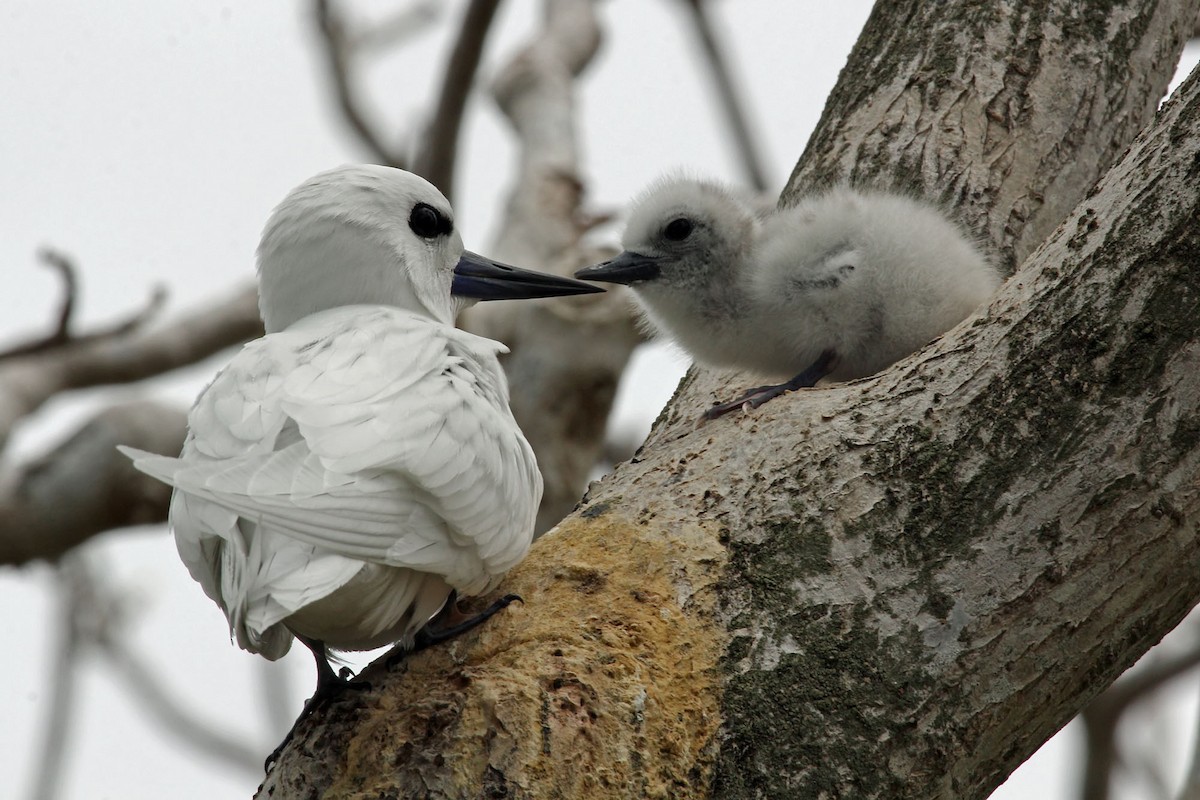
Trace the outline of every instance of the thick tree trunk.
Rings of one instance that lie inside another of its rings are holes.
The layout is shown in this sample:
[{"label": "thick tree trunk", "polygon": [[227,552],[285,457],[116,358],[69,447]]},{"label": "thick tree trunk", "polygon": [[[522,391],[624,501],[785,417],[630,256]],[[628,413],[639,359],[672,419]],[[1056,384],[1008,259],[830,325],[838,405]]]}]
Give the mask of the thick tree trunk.
[{"label": "thick tree trunk", "polygon": [[[526,600],[459,640],[410,658],[390,673],[377,665],[363,676],[373,684],[307,721],[264,784],[259,797],[876,797],[981,798],[1180,619],[1200,597],[1200,191],[1200,79],[1193,75],[1158,119],[981,314],[878,377],[782,397],[754,413],[696,427],[700,410],[750,380],[693,370],[638,456],[594,488],[584,506],[543,539],[503,586]],[[1198,4],[1116,3],[1082,20],[1064,12],[1076,3],[879,4],[784,199],[816,177],[896,175],[933,191],[946,184],[1009,259],[1020,259],[1076,202],[1152,112]]]}]

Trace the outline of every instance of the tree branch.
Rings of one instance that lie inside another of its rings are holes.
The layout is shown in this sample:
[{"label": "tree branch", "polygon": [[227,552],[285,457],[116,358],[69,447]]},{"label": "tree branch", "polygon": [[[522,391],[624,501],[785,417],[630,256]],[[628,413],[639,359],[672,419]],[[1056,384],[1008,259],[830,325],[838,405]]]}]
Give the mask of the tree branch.
[{"label": "tree branch", "polygon": [[[504,361],[511,389],[513,414],[536,452],[546,486],[536,528],[542,533],[568,513],[581,495],[590,472],[603,453],[605,426],[619,378],[640,336],[633,323],[631,308],[621,291],[606,294],[513,303],[482,303],[464,314],[460,324],[472,332],[505,342],[513,351]],[[519,146],[519,168],[497,236],[488,252],[501,260],[567,275],[579,267],[611,256],[610,252],[581,245],[580,239],[592,221],[581,210],[584,186],[579,174],[574,79],[588,64],[600,44],[600,31],[592,2],[584,0],[546,2],[544,28],[536,38],[511,58],[493,82],[493,95],[515,130]]]},{"label": "tree branch", "polygon": [[60,608],[58,618],[58,641],[50,672],[50,684],[46,695],[48,702],[33,786],[30,795],[31,800],[54,800],[59,796],[62,780],[65,774],[65,756],[70,739],[76,700],[77,677],[83,643],[79,621],[81,608],[89,607],[84,595],[86,576],[83,563],[74,559],[67,559],[56,570]]},{"label": "tree branch", "polygon": [[101,652],[110,662],[130,693],[138,700],[144,711],[168,732],[192,749],[251,776],[257,775],[261,771],[262,759],[258,748],[229,735],[201,720],[177,701],[162,683],[155,671],[149,668],[118,632],[110,632],[101,642]]},{"label": "tree branch", "polygon": [[175,455],[181,450],[186,430],[185,411],[145,402],[135,402],[110,408],[97,415],[47,454],[16,472],[0,477],[0,566],[17,565],[36,559],[53,560],[93,536],[115,528],[166,521],[171,488],[136,471],[129,460],[115,449],[121,443],[157,453]]},{"label": "tree branch", "polygon": [[458,149],[459,133],[467,98],[471,90],[485,41],[500,0],[471,0],[464,15],[458,36],[445,70],[438,102],[431,122],[423,140],[424,144],[413,169],[439,188],[448,199],[453,200],[454,172]]},{"label": "tree branch", "polygon": [[71,259],[53,250],[47,249],[39,253],[43,262],[59,272],[64,282],[64,296],[60,309],[55,331],[44,337],[0,351],[0,362],[62,348],[68,344],[76,346],[126,335],[149,323],[160,311],[166,300],[166,291],[159,286],[154,289],[146,307],[110,327],[98,329],[82,336],[73,336],[70,331],[77,294],[77,271]]},{"label": "tree branch", "polygon": [[1118,763],[1116,740],[1116,730],[1126,712],[1130,707],[1167,683],[1193,670],[1200,662],[1200,646],[1193,646],[1190,650],[1163,658],[1136,672],[1126,675],[1102,693],[1085,708],[1081,715],[1085,728],[1087,742],[1083,772],[1084,780],[1079,797],[1089,800],[1106,800],[1110,795],[1112,767]]},{"label": "tree branch", "polygon": [[335,5],[335,0],[315,0],[313,8],[330,75],[333,81],[339,107],[345,119],[374,159],[381,164],[406,169],[407,160],[399,150],[386,143],[372,122],[368,119],[351,77],[352,37],[347,33],[345,23]]},{"label": "tree branch", "polygon": [[262,334],[255,287],[248,286],[231,297],[176,318],[156,329],[146,330],[142,328],[142,315],[109,331],[66,341],[57,346],[0,361],[0,451],[16,422],[37,410],[46,400],[63,391],[101,385],[133,382],[193,363],[222,349]]},{"label": "tree branch", "polygon": [[76,552],[63,559],[57,570],[63,607],[62,642],[55,667],[48,724],[39,769],[39,777],[33,796],[39,800],[50,800],[57,795],[57,786],[65,772],[63,763],[69,718],[74,698],[75,676],[87,648],[97,648],[110,662],[146,711],[168,731],[199,751],[251,774],[259,770],[261,762],[254,748],[206,725],[177,703],[155,675],[128,645],[123,635],[125,619],[123,598],[102,580],[86,555]]},{"label": "tree branch", "polygon": [[60,343],[68,339],[76,301],[77,285],[76,271],[72,262],[65,255],[47,247],[39,252],[39,257],[43,263],[57,270],[63,279],[64,287],[64,297],[61,305],[57,328],[54,334],[50,337],[50,341]]},{"label": "tree branch", "polygon": [[693,30],[710,73],[719,102],[735,144],[735,148],[741,162],[746,184],[758,192],[768,191],[769,184],[761,155],[747,120],[747,114],[740,99],[743,95],[736,91],[730,69],[721,50],[707,12],[707,0],[684,0]]},{"label": "tree branch", "polygon": [[[875,378],[790,395],[747,415],[695,428],[712,376],[695,370],[663,413],[642,453],[593,488],[583,507],[538,542],[502,587],[527,601],[445,647],[422,651],[389,675],[381,664],[366,672],[373,690],[305,721],[259,794],[316,795],[335,783],[370,794],[473,796],[519,790],[532,796],[980,798],[1183,617],[1200,596],[1200,321],[1195,313],[1200,240],[1200,77],[1193,75],[1119,163],[980,315]],[[1040,49],[1039,73],[1074,73],[1076,88],[1100,79],[1132,87],[1123,107],[1144,108],[1170,75],[1147,47],[1172,63],[1197,7],[1134,1],[1108,8],[1075,38],[1061,35],[1074,3],[1020,3],[879,4],[866,33],[885,52],[907,53],[903,70],[878,63],[872,76],[900,82],[939,87],[955,83],[963,59],[922,57],[967,30],[972,40],[948,52],[982,51],[1005,64],[995,41]],[[1056,159],[1083,158],[1070,172],[1097,171],[1113,143],[1085,132],[1061,139]],[[835,95],[873,106],[872,81],[848,68]],[[1008,154],[1003,171],[1028,174],[1045,151],[990,142]],[[950,172],[987,171],[952,146],[930,160]],[[1013,133],[1030,120],[1051,125],[1049,113],[1013,116]],[[988,201],[984,213],[1004,218],[1009,206]],[[1123,66],[1132,60],[1142,71],[1130,82]],[[1123,122],[1105,133],[1130,141]],[[955,135],[936,124],[921,136]],[[1053,212],[1046,202],[1024,222]]]},{"label": "tree branch", "polygon": [[1178,794],[1175,800],[1200,800],[1200,730],[1194,736],[1191,756],[1183,782]]},{"label": "tree branch", "polygon": [[[781,199],[788,206],[806,191],[842,181],[891,185],[941,199],[997,249],[1000,265],[1010,273],[1059,223],[1153,117],[1173,73],[1190,26],[1191,0],[1184,0],[1184,14],[1150,19],[1135,2],[1117,4],[1134,15],[1124,22],[1104,11],[1082,19],[1077,5],[1065,2],[991,2],[985,14],[964,17],[959,3],[912,4],[898,10],[876,4]],[[1096,53],[1099,46],[1124,54],[1126,82],[1080,72],[1079,63],[1107,69],[1110,59]],[[1156,26],[1151,32],[1138,26],[1147,21]],[[933,30],[940,39],[923,42]]]},{"label": "tree branch", "polygon": [[396,10],[389,16],[373,24],[354,31],[347,37],[345,45],[348,49],[362,53],[374,50],[390,49],[416,37],[438,20],[443,9],[443,4],[438,0],[413,0],[409,4]]}]

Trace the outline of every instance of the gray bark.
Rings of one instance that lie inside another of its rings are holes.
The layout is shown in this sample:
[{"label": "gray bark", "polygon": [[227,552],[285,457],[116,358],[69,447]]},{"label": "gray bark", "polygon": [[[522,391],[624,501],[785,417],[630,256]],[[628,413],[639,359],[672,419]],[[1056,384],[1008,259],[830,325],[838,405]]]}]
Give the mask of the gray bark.
[{"label": "gray bark", "polygon": [[390,673],[378,665],[364,676],[373,686],[303,724],[259,795],[349,797],[985,797],[1022,761],[1183,617],[1200,597],[1200,313],[1200,79],[1195,76],[1096,188],[1084,195],[1150,116],[1197,11],[1197,3],[1116,3],[1070,16],[1077,3],[879,4],[783,199],[824,180],[886,176],[953,198],[1012,264],[1054,229],[986,309],[916,355],[871,379],[789,395],[747,415],[696,427],[699,412],[751,380],[694,370],[665,410],[642,453],[594,488],[583,507],[543,538],[502,587],[527,600],[448,646],[420,653]]}]

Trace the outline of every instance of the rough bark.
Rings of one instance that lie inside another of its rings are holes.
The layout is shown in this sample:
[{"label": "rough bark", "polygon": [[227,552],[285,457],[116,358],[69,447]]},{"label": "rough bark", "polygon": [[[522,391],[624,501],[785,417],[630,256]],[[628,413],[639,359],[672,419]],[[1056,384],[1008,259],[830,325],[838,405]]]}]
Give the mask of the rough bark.
[{"label": "rough bark", "polygon": [[[920,165],[918,186],[948,185],[1004,253],[1024,253],[1079,200],[1079,206],[981,314],[875,378],[790,395],[750,414],[695,427],[710,399],[737,389],[710,372],[693,372],[664,412],[642,453],[595,487],[582,508],[542,539],[504,585],[528,601],[448,646],[418,654],[394,672],[368,671],[371,687],[305,722],[260,791],[260,797],[878,797],[981,798],[1180,619],[1200,597],[1200,314],[1200,79],[1193,75],[1151,129],[1085,199],[1088,185],[1128,143],[1136,127],[1090,116],[1096,102],[1147,118],[1195,14],[1196,4],[1115,3],[1090,22],[1065,18],[1066,3],[964,3],[878,5],[785,200],[810,176],[903,175],[905,163]],[[990,100],[957,112],[959,126],[936,116],[940,94],[968,66],[977,75],[999,75]],[[961,137],[993,100],[1008,111],[1004,127],[988,116],[989,134],[1013,140],[978,150],[982,129]],[[880,103],[892,106],[870,138],[849,123]],[[879,79],[912,87],[912,95],[872,89]],[[1038,186],[1036,200],[1023,207],[1020,179]],[[1129,98],[1115,105],[1111,87],[1122,81]],[[1078,94],[1094,97],[1080,126]]]},{"label": "rough bark", "polygon": [[943,199],[998,250],[1005,272],[1011,272],[1057,225],[1153,115],[1177,63],[1191,24],[1180,11],[1190,0],[1155,3],[1133,0],[1112,3],[1038,2],[937,2],[879,3],[868,20],[806,150],[788,182],[784,203],[807,189],[844,180],[892,185]]}]

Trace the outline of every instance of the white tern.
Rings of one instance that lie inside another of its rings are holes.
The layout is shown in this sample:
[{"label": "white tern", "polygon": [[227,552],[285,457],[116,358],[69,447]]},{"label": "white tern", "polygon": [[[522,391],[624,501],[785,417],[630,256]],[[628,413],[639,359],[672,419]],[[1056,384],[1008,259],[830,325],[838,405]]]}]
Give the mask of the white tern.
[{"label": "white tern", "polygon": [[178,459],[123,448],[139,469],[175,487],[169,515],[179,552],[190,573],[225,613],[238,645],[274,661],[288,651],[294,635],[313,650],[318,666],[318,699],[341,683],[328,663],[326,649],[365,650],[396,642],[408,647],[449,637],[508,604],[509,596],[475,619],[436,630],[424,626],[443,608],[453,611],[454,597],[488,593],[530,548],[543,483],[532,450],[510,414],[506,379],[497,358],[505,345],[454,328],[456,314],[473,301],[586,293],[598,288],[572,279],[512,268],[464,251],[449,203],[430,182],[402,170],[362,164],[323,172],[294,189],[272,213],[259,246],[260,307],[267,334],[244,347],[199,397],[189,416],[189,435]]},{"label": "white tern", "polygon": [[996,289],[1000,276],[959,227],[932,205],[901,195],[843,187],[801,200],[796,206],[760,215],[739,195],[718,183],[670,177],[653,186],[633,203],[622,239],[624,251],[613,260],[576,271],[575,277],[630,285],[651,325],[669,336],[701,363],[752,370],[787,382],[751,389],[735,400],[712,407],[704,416],[710,419],[742,406],[756,407],[788,390],[813,386],[819,379],[848,380],[873,374],[918,349],[965,318]]}]

